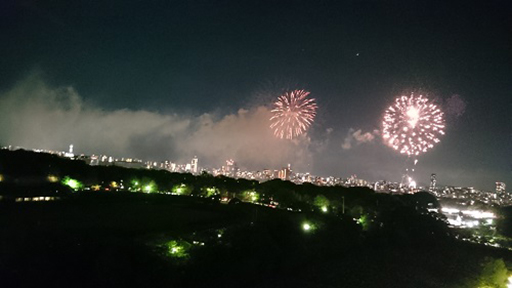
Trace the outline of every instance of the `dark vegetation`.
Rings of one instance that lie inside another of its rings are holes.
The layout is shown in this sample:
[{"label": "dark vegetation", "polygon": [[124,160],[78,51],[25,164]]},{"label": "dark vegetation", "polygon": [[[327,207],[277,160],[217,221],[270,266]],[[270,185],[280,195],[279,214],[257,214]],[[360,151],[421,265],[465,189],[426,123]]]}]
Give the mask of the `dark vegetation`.
[{"label": "dark vegetation", "polygon": [[[503,260],[512,260],[509,251],[456,241],[440,215],[428,213],[426,208],[438,205],[434,197],[427,193],[400,196],[373,193],[370,189],[298,185],[277,179],[263,183],[204,174],[199,176],[152,170],[138,170],[115,167],[91,167],[82,162],[64,159],[50,155],[19,151],[0,151],[1,195],[35,189],[45,189],[47,175],[79,179],[85,186],[102,185],[100,191],[66,191],[68,196],[53,202],[0,202],[0,279],[3,287],[480,287],[504,287],[507,275]],[[112,181],[128,183],[134,179],[153,181],[160,191],[171,191],[178,185],[186,185],[186,194],[178,196],[106,190]],[[221,197],[247,199],[247,191],[257,191],[259,198],[258,203],[278,203],[276,209],[242,202],[225,206],[205,191],[212,186]],[[304,223],[310,224],[311,230],[304,231]],[[324,206],[328,207],[328,213],[321,212]]]}]

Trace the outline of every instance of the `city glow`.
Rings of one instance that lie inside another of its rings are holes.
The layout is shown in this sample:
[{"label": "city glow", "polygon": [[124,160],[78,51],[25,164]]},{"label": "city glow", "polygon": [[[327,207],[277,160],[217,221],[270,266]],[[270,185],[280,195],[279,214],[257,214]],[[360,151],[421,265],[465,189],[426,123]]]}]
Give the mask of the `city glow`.
[{"label": "city glow", "polygon": [[439,136],[444,134],[444,113],[435,105],[429,102],[429,99],[421,95],[417,96],[412,94],[409,96],[402,96],[397,98],[394,104],[387,109],[384,116],[382,133],[384,141],[389,146],[403,154],[410,156],[416,156],[434,147],[436,143],[440,142]]},{"label": "city glow", "polygon": [[53,175],[48,175],[47,180],[52,183],[55,183],[59,181],[59,178],[57,176]]},{"label": "city glow", "polygon": [[441,210],[442,212],[450,214],[456,214],[461,213],[464,215],[466,215],[476,219],[492,219],[496,218],[496,215],[492,212],[477,210],[461,210],[454,208],[447,207],[443,207]]},{"label": "city glow", "polygon": [[328,208],[325,206],[324,205],[321,209],[324,213],[328,212]]},{"label": "city glow", "polygon": [[496,216],[493,212],[477,210],[461,210],[456,208],[446,207],[441,208],[441,212],[447,216],[447,220],[450,225],[463,228],[475,228],[481,225],[493,225]]},{"label": "city glow", "polygon": [[270,111],[274,114],[270,119],[271,123],[270,128],[274,130],[274,135],[279,138],[292,139],[304,133],[312,124],[316,115],[316,110],[318,107],[314,98],[308,98],[310,92],[303,90],[296,90],[284,93],[274,104],[274,108]]},{"label": "city glow", "polygon": [[453,214],[461,212],[460,211],[459,209],[444,207],[440,210],[442,210],[442,212]]},{"label": "city glow", "polygon": [[309,231],[311,229],[311,225],[307,223],[305,223],[303,224],[303,228],[305,231]]}]

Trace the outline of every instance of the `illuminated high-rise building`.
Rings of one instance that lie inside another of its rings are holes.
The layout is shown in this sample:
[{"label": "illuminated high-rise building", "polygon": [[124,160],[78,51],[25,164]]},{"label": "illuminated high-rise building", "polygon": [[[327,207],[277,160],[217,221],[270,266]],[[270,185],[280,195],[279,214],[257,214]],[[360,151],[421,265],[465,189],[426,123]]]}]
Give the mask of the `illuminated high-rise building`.
[{"label": "illuminated high-rise building", "polygon": [[506,191],[506,184],[503,182],[496,182],[496,193],[505,193]]},{"label": "illuminated high-rise building", "polygon": [[429,191],[432,192],[436,189],[437,179],[437,177],[435,173],[432,173],[430,179],[430,184]]},{"label": "illuminated high-rise building", "polygon": [[292,172],[290,163],[289,165],[288,163],[288,167],[283,169],[279,170],[278,174],[278,178],[282,179],[283,180],[290,180],[291,176],[291,172]]},{"label": "illuminated high-rise building", "polygon": [[198,173],[198,160],[197,156],[194,156],[194,157],[191,162],[191,173],[195,174]]}]

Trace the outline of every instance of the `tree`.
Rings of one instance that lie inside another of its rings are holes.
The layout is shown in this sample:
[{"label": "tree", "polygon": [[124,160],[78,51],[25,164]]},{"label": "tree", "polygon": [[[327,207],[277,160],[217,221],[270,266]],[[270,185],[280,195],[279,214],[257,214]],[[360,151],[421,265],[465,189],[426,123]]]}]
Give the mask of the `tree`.
[{"label": "tree", "polygon": [[460,287],[467,287],[490,288],[506,288],[508,280],[508,271],[504,262],[502,259],[495,259],[490,257],[486,257],[480,264],[481,269],[475,273],[473,277],[471,277],[463,283]]},{"label": "tree", "polygon": [[325,196],[320,194],[321,195],[317,195],[314,199],[313,204],[320,209],[322,209],[326,208],[330,206],[330,202]]},{"label": "tree", "polygon": [[483,264],[483,268],[478,281],[478,287],[506,288],[507,286],[508,275],[508,271],[504,262],[502,259],[486,258]]}]

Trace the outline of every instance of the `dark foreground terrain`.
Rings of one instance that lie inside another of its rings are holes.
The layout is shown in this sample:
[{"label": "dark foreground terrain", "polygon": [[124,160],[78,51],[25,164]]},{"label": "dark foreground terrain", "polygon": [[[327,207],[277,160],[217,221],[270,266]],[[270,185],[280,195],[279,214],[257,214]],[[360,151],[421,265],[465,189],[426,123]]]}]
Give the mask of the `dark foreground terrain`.
[{"label": "dark foreground terrain", "polygon": [[[94,193],[90,192],[54,202],[5,203],[0,206],[0,275],[1,287],[477,287],[483,278],[506,277],[502,259],[510,259],[510,253],[456,241],[448,236],[425,237],[424,233],[445,233],[438,227],[417,227],[422,231],[416,231],[413,223],[396,223],[397,227],[373,233],[365,231],[353,220],[328,215],[291,212],[249,204],[225,205],[194,197],[136,193]],[[304,230],[304,223],[310,223],[310,230]],[[399,225],[412,225],[406,229]]]}]

